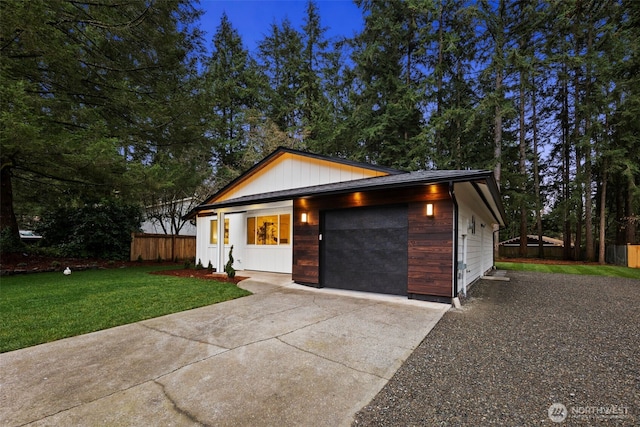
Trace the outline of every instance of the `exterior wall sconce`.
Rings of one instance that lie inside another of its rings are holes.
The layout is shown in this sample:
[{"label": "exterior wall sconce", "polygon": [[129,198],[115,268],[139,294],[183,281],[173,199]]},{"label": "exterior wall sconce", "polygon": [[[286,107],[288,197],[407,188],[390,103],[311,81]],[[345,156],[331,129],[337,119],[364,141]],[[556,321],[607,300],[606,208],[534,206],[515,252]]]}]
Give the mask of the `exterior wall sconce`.
[{"label": "exterior wall sconce", "polygon": [[434,215],[434,207],[432,203],[428,203],[427,205],[426,203],[426,216],[429,217],[433,217]]},{"label": "exterior wall sconce", "polygon": [[306,213],[302,213],[301,216],[301,222],[304,223],[308,223],[308,214]]}]

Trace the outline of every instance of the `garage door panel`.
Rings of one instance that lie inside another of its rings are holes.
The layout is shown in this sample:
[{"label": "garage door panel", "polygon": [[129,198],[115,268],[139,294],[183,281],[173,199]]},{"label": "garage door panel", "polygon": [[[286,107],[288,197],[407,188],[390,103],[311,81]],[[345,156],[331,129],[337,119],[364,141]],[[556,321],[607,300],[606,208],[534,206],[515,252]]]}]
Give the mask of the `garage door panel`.
[{"label": "garage door panel", "polygon": [[324,221],[322,280],[324,286],[335,288],[384,293],[406,295],[407,285],[407,208],[403,206],[364,208],[325,212]]}]

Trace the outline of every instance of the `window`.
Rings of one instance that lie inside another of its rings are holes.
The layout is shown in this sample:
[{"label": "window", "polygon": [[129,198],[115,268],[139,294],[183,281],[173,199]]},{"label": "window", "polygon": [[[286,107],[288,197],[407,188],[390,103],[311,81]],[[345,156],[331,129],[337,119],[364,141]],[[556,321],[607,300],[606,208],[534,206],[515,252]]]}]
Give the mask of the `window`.
[{"label": "window", "polygon": [[282,245],[290,243],[290,214],[283,214],[279,215],[269,215],[253,217],[247,217],[247,244],[268,245]]},{"label": "window", "polygon": [[[210,228],[210,244],[218,244],[218,220],[216,219],[211,221]],[[225,217],[224,232],[224,244],[229,244],[229,219]]]}]

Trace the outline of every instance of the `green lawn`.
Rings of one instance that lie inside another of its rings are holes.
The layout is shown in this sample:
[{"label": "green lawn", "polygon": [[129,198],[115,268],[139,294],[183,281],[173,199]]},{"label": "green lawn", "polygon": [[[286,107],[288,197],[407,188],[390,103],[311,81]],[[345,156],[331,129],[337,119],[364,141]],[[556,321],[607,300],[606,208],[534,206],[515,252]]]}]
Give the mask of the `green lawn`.
[{"label": "green lawn", "polygon": [[21,275],[2,277],[0,284],[0,353],[60,339],[220,302],[251,294],[232,284],[192,278],[182,278],[163,275],[153,275],[147,273],[161,269],[157,266],[117,269],[78,271],[66,276],[59,272]]},{"label": "green lawn", "polygon": [[607,265],[583,265],[579,264],[563,265],[524,263],[502,262],[495,262],[497,269],[509,270],[532,271],[547,273],[576,274],[581,275],[591,275],[617,277],[625,278],[640,279],[640,269],[634,269],[626,267]]}]

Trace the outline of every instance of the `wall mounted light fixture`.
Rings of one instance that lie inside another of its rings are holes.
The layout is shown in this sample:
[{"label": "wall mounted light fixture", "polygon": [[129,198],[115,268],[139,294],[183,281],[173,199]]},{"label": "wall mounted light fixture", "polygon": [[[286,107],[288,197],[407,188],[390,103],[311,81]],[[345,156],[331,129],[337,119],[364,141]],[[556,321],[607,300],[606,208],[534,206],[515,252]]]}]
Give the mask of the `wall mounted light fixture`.
[{"label": "wall mounted light fixture", "polygon": [[426,203],[426,216],[431,217],[435,216],[434,215],[434,207],[432,203],[428,203],[427,205]]},{"label": "wall mounted light fixture", "polygon": [[306,212],[301,214],[301,222],[303,223],[307,223],[308,221],[308,215]]}]

